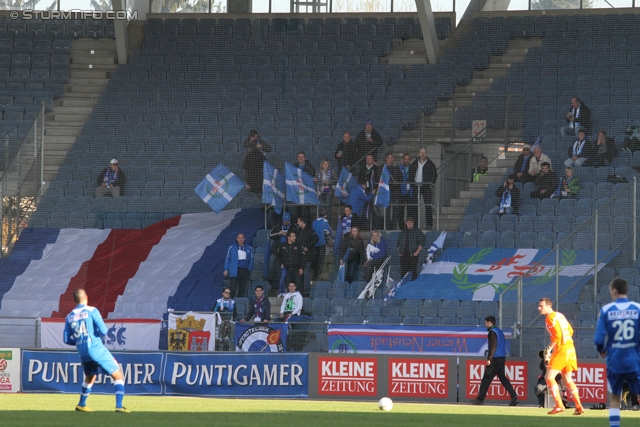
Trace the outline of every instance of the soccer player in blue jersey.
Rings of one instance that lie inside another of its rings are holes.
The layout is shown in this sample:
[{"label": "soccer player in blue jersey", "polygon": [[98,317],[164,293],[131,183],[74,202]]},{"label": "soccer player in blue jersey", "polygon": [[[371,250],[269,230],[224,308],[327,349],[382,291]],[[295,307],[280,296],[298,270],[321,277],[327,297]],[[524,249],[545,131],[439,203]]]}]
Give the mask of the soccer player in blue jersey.
[{"label": "soccer player in blue jersey", "polygon": [[90,393],[99,368],[111,375],[114,381],[116,401],[116,412],[125,413],[131,412],[123,407],[124,389],[124,376],[115,359],[103,344],[100,337],[107,334],[107,328],[97,308],[88,305],[88,298],[84,289],[77,289],[74,293],[74,300],[77,306],[66,318],[63,338],[65,343],[69,345],[75,345],[80,356],[85,376],[85,380],[82,385],[82,390],[79,402],[75,409],[84,412],[94,412],[85,404]]},{"label": "soccer player in blue jersey", "polygon": [[599,318],[594,339],[597,349],[602,357],[606,357],[608,389],[610,394],[610,402],[609,419],[611,427],[620,427],[620,402],[623,383],[626,382],[631,392],[636,394],[640,393],[640,304],[630,301],[627,297],[629,286],[625,278],[617,277],[610,284],[610,292],[613,302],[603,306],[600,311]]}]

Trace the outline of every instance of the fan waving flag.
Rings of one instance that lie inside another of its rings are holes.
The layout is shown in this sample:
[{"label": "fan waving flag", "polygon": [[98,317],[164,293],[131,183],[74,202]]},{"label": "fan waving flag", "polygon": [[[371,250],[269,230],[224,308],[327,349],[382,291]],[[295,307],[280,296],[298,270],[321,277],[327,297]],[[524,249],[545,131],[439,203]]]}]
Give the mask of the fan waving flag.
[{"label": "fan waving flag", "polygon": [[217,213],[223,210],[228,203],[245,187],[245,183],[233,173],[223,165],[221,163],[212,170],[194,190],[197,195]]},{"label": "fan waving flag", "polygon": [[268,162],[264,162],[263,175],[263,180],[262,203],[274,206],[274,209],[277,214],[281,214],[285,195],[284,193],[285,187],[285,180],[283,175]]},{"label": "fan waving flag", "polygon": [[352,190],[356,185],[356,183],[352,175],[347,168],[343,167],[336,186],[335,191],[335,196],[339,198],[342,203],[348,203],[349,197]]},{"label": "fan waving flag", "polygon": [[378,189],[375,200],[374,205],[379,206],[388,207],[390,202],[390,193],[389,184],[390,174],[388,169],[386,165],[384,165],[379,181]]},{"label": "fan waving flag", "polygon": [[296,204],[310,204],[319,205],[319,201],[315,187],[314,178],[300,169],[288,163],[285,163],[286,183],[286,197],[288,202],[292,202]]}]

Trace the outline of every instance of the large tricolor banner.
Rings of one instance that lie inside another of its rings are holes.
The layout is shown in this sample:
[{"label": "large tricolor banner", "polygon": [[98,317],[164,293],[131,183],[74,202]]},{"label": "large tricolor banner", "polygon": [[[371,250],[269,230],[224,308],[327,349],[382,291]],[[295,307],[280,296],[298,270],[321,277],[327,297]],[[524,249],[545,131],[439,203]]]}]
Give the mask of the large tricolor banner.
[{"label": "large tricolor banner", "polygon": [[[583,250],[561,250],[559,256],[559,264],[556,268],[556,254],[549,250],[533,249],[456,248],[445,249],[438,262],[430,263],[415,280],[406,284],[396,291],[395,298],[410,299],[437,299],[493,301],[498,299],[501,292],[518,279],[523,278],[523,296],[525,302],[537,302],[542,296],[555,297],[556,275],[559,279],[560,295],[576,284],[572,292],[567,292],[561,300],[565,302],[577,302],[580,288],[593,276],[594,252]],[[598,272],[620,252],[598,251]],[[515,301],[517,297],[517,289],[514,285],[512,292],[506,292],[503,301]]]},{"label": "large tricolor banner", "polygon": [[[487,329],[482,327],[446,326],[432,326],[372,325],[345,325],[331,324],[328,328],[328,348],[331,353],[361,353],[405,354],[450,355],[468,356],[472,355],[483,356],[488,347],[487,342]],[[512,336],[511,329],[507,328],[503,329],[506,337]],[[510,341],[505,341],[506,349],[508,354],[510,349]]]},{"label": "large tricolor banner", "polygon": [[[249,243],[263,222],[260,208],[238,210],[226,210],[218,214],[212,212],[180,215],[157,223],[143,229],[28,229],[24,230],[10,257],[2,260],[0,271],[0,316],[21,316],[62,319],[74,308],[73,293],[75,289],[85,288],[89,299],[89,305],[96,306],[104,319],[161,319],[168,309],[188,311],[211,311],[222,290],[225,254],[239,232],[243,232]],[[131,327],[123,335],[131,337]]]},{"label": "large tricolor banner", "polygon": [[[104,345],[110,350],[136,350],[151,351],[158,350],[159,337],[161,326],[161,321],[154,319],[105,319],[105,324],[108,330],[107,334],[102,339]],[[41,348],[72,349],[75,347],[64,344],[63,335],[65,319],[52,319],[42,319],[41,326]]]}]

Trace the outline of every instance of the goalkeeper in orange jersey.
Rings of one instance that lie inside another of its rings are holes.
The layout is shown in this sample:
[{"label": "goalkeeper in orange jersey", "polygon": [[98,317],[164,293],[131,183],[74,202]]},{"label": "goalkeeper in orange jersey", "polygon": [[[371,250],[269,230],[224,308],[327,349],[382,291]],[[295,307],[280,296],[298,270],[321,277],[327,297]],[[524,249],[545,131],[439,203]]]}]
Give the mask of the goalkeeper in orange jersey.
[{"label": "goalkeeper in orange jersey", "polygon": [[584,413],[584,409],[581,404],[577,387],[571,377],[571,372],[576,371],[578,367],[577,362],[577,356],[572,337],[573,333],[573,329],[563,314],[554,311],[552,306],[553,304],[549,298],[542,298],[538,304],[538,309],[539,313],[546,316],[545,324],[551,336],[551,343],[544,351],[544,357],[548,362],[547,372],[545,378],[548,388],[552,395],[556,403],[554,408],[547,414],[554,415],[562,412],[565,410],[560,394],[558,385],[555,379],[558,374],[562,374],[566,387],[573,397],[576,407],[573,415],[580,415]]}]

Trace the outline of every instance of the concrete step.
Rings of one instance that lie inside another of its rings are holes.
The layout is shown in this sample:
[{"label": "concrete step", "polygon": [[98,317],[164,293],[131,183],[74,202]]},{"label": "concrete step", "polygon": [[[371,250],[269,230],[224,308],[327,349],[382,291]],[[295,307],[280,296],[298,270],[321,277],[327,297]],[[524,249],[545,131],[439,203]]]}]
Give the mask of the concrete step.
[{"label": "concrete step", "polygon": [[92,107],[73,107],[61,106],[54,111],[54,114],[59,115],[88,115],[92,112]]},{"label": "concrete step", "polygon": [[83,68],[83,69],[70,70],[70,79],[83,78],[87,78],[91,79],[96,78],[100,78],[109,79],[109,72],[104,70],[94,69]]},{"label": "concrete step", "polygon": [[443,215],[464,215],[465,206],[445,206],[441,208],[441,219]]},{"label": "concrete step", "polygon": [[64,86],[65,92],[82,93],[87,93],[100,94],[105,90],[106,84],[93,85],[87,84],[69,84]]},{"label": "concrete step", "polygon": [[70,63],[70,73],[76,70],[80,71],[81,70],[97,70],[111,72],[118,66],[115,64],[90,64],[93,66],[89,67],[89,63]]},{"label": "concrete step", "polygon": [[465,198],[469,199],[474,198],[480,198],[484,197],[484,191],[474,190],[475,191],[468,190],[464,190],[460,192],[460,198]]},{"label": "concrete step", "polygon": [[61,102],[61,107],[89,107],[93,108],[97,101],[97,99],[85,98],[64,97],[60,100]]},{"label": "concrete step", "polygon": [[116,57],[105,57],[93,55],[83,55],[78,57],[73,57],[72,64],[83,64],[90,65],[88,64],[105,65],[110,65],[117,64],[117,60]]},{"label": "concrete step", "polygon": [[47,150],[47,147],[55,146],[72,145],[75,141],[76,136],[62,135],[52,135],[54,136],[49,136],[45,138],[45,150]]},{"label": "concrete step", "polygon": [[464,207],[468,206],[469,202],[470,199],[466,198],[456,198],[454,199],[450,199],[450,204],[451,206]]},{"label": "concrete step", "polygon": [[67,121],[63,121],[47,120],[45,123],[45,128],[60,128],[67,127],[80,128],[80,129],[84,126],[85,122],[80,120],[76,119],[76,121],[71,122]]},{"label": "concrete step", "polygon": [[106,87],[107,83],[108,83],[109,79],[95,76],[96,77],[82,78],[71,78],[69,84],[72,85],[98,85],[102,87]]},{"label": "concrete step", "polygon": [[52,127],[45,127],[45,136],[79,136],[81,129],[80,127],[64,126],[56,126]]},{"label": "concrete step", "polygon": [[476,191],[484,191],[487,187],[488,189],[489,181],[485,182],[482,182],[478,181],[480,182],[470,183],[469,186],[469,190]]}]

